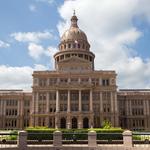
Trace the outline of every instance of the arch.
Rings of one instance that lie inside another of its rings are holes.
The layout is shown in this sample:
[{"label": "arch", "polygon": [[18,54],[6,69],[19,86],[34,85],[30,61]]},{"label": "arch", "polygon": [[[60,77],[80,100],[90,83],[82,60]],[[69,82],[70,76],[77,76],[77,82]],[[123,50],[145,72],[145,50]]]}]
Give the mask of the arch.
[{"label": "arch", "polygon": [[72,128],[77,128],[78,122],[76,117],[73,117],[72,120]]},{"label": "arch", "polygon": [[89,128],[89,120],[86,116],[83,120],[83,128]]},{"label": "arch", "polygon": [[60,125],[61,128],[66,128],[66,120],[63,116],[63,118],[61,118]]}]

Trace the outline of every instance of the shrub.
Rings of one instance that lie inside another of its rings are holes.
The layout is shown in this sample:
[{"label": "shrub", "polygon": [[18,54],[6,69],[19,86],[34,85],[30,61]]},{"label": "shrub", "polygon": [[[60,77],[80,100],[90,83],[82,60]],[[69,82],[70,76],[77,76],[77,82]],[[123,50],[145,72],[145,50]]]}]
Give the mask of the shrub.
[{"label": "shrub", "polygon": [[[121,140],[122,138],[122,134],[123,130],[120,128],[112,128],[106,129],[98,128],[95,128],[91,129],[59,129],[63,134],[63,139],[66,140],[73,140],[74,137],[77,140],[87,140],[88,138],[88,131],[92,130],[96,131],[97,135],[97,139],[100,140]],[[40,140],[38,141],[45,140],[52,140],[53,138],[53,132],[57,130],[53,128],[41,127],[30,127],[25,130],[28,132],[28,140]]]}]

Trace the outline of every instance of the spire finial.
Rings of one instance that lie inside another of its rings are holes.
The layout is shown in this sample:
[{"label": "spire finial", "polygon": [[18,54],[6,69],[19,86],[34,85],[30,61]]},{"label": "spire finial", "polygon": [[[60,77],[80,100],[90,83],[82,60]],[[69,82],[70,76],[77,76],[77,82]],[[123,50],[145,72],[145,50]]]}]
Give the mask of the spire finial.
[{"label": "spire finial", "polygon": [[75,16],[76,15],[75,8],[73,11],[73,16]]}]

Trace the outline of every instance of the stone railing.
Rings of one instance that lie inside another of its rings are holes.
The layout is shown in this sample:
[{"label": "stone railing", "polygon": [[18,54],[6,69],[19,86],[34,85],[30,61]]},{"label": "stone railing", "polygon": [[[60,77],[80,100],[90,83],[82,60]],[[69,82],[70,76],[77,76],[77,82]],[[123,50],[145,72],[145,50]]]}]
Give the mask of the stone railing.
[{"label": "stone railing", "polygon": [[[76,144],[63,145],[62,140],[63,142],[63,136],[62,132],[57,130],[53,134],[53,140],[51,145],[37,145],[33,144],[28,145],[27,142],[27,132],[25,131],[20,131],[18,136],[17,143],[16,147],[11,147],[7,144],[5,142],[6,147],[4,148],[4,146],[0,147],[0,149],[8,150],[6,149],[17,150],[35,150],[39,149],[46,150],[61,150],[72,149],[72,147],[79,150],[107,150],[132,150],[132,149],[136,150],[136,147],[133,147],[132,133],[131,131],[127,131],[123,132],[123,144],[120,144],[122,145],[118,147],[117,143],[112,146],[108,146],[107,144],[103,145],[99,144],[98,146],[97,141],[97,136],[96,132],[92,130],[88,132],[88,144],[85,144],[81,146]],[[146,150],[144,149],[139,149],[142,150]]]},{"label": "stone railing", "polygon": [[[27,132],[25,131],[20,131],[19,134],[17,142],[18,148],[22,150],[26,150],[27,148]],[[53,147],[55,147],[57,149],[61,149],[62,145],[62,132],[58,130],[54,132],[53,135]],[[89,149],[90,147],[94,150],[94,148],[97,148],[97,135],[95,131],[92,130],[88,132],[88,145]],[[133,147],[132,134],[132,132],[127,130],[128,131],[123,132],[123,146],[126,147]]]}]

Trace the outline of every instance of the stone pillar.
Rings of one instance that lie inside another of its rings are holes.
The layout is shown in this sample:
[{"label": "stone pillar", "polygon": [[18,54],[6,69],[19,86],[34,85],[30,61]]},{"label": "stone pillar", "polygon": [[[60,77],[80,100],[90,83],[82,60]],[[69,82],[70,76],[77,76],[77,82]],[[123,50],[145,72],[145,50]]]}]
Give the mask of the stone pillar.
[{"label": "stone pillar", "polygon": [[19,150],[27,150],[27,132],[25,131],[20,131],[18,137],[17,143]]},{"label": "stone pillar", "polygon": [[78,120],[78,129],[79,129],[83,128],[83,122],[82,117],[83,116],[79,115]]},{"label": "stone pillar", "polygon": [[56,112],[59,112],[59,91],[57,89],[56,94]]},{"label": "stone pillar", "polygon": [[70,129],[71,127],[70,114],[67,114],[67,129]]},{"label": "stone pillar", "polygon": [[111,92],[111,113],[114,113],[114,101],[113,96],[113,92]]},{"label": "stone pillar", "polygon": [[62,132],[57,130],[57,132],[56,130],[53,134],[53,146],[59,148],[63,147],[62,146]]},{"label": "stone pillar", "polygon": [[90,111],[93,112],[93,93],[91,92],[93,92],[91,88],[90,93]]},{"label": "stone pillar", "polygon": [[115,108],[115,112],[118,113],[118,105],[117,96],[117,92],[114,93],[114,97],[115,101],[114,99]]},{"label": "stone pillar", "polygon": [[100,112],[103,113],[103,103],[102,96],[102,92],[100,92]]},{"label": "stone pillar", "polygon": [[131,131],[127,130],[123,132],[123,143],[124,147],[133,147],[132,133]]},{"label": "stone pillar", "polygon": [[81,113],[82,109],[82,104],[81,95],[82,93],[80,89],[79,91],[79,110]]},{"label": "stone pillar", "polygon": [[70,112],[70,90],[68,90],[68,95],[67,108],[67,112]]},{"label": "stone pillar", "polygon": [[89,131],[88,134],[88,147],[90,147],[94,148],[95,147],[96,148],[97,147],[97,143],[96,138],[97,136],[95,131]]},{"label": "stone pillar", "polygon": [[60,114],[58,114],[60,110],[59,107],[60,109],[59,102],[59,92],[60,91],[56,90],[56,109],[55,122],[55,128],[58,128],[59,126],[59,116],[58,115]]},{"label": "stone pillar", "polygon": [[39,94],[40,93],[36,92],[36,96],[35,107],[35,113],[38,113],[38,104],[39,98]]},{"label": "stone pillar", "polygon": [[49,113],[49,92],[47,92],[46,97],[46,113]]}]

